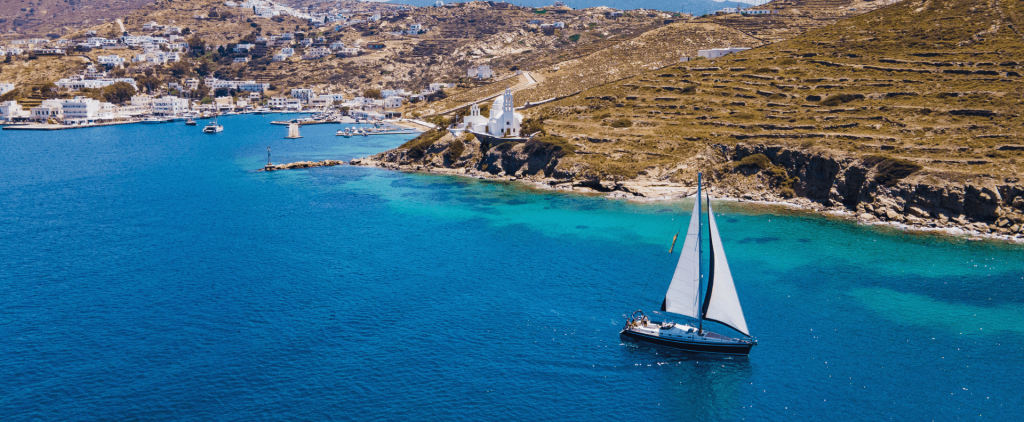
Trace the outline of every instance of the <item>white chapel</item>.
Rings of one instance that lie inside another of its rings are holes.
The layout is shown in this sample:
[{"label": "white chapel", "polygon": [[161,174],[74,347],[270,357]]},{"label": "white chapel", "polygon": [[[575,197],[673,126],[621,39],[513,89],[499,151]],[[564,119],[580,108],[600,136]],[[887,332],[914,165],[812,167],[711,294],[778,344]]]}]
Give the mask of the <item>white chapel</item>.
[{"label": "white chapel", "polygon": [[475,104],[471,106],[470,114],[463,118],[463,125],[467,131],[487,134],[494,137],[519,137],[523,116],[514,111],[513,97],[510,89],[506,89],[505,93],[495,99],[490,110],[490,115],[486,118],[480,115],[480,107]]}]

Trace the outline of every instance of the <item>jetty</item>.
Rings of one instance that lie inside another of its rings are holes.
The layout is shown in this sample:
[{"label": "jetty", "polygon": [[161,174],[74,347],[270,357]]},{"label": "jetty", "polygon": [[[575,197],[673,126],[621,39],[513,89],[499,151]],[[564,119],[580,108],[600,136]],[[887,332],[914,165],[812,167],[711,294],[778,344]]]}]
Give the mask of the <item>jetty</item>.
[{"label": "jetty", "polygon": [[321,161],[302,161],[285,164],[274,165],[269,163],[261,169],[257,170],[258,172],[296,169],[300,169],[318,167],[328,167],[342,165],[346,162],[339,160],[323,160]]}]

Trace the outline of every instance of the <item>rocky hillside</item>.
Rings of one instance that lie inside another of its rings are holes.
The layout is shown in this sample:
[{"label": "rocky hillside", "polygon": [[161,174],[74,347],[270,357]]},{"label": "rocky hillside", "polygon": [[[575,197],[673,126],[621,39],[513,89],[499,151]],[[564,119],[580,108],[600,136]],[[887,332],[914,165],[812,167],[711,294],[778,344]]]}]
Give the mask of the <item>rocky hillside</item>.
[{"label": "rocky hillside", "polygon": [[907,0],[785,41],[712,61],[696,61],[648,71],[525,111],[533,119],[542,120],[549,135],[558,135],[563,154],[545,174],[522,172],[508,174],[523,177],[593,180],[610,189],[646,195],[645,186],[691,184],[696,170],[704,170],[720,191],[761,199],[793,197],[814,201],[818,206],[855,212],[863,219],[930,225],[957,225],[1009,234],[1021,230],[1024,185],[1020,183],[1024,146],[1019,129],[1024,124],[1020,112],[1024,56],[1020,28],[1021,0],[1004,0],[985,5],[965,0]]},{"label": "rocky hillside", "polygon": [[15,32],[20,37],[42,37],[47,35],[62,36],[81,28],[111,21],[153,2],[153,0],[7,0],[0,3],[0,33]]}]

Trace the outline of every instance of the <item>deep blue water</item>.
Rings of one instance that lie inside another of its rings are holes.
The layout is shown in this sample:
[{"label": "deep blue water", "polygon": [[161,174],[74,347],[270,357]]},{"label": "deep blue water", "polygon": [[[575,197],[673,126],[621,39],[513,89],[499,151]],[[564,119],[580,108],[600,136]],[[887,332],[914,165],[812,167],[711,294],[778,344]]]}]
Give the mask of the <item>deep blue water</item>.
[{"label": "deep blue water", "polygon": [[256,174],[270,145],[276,162],[365,156],[403,143],[400,137],[338,138],[333,125],[302,127],[303,139],[285,140],[286,127],[267,125],[272,116],[222,117],[225,132],[210,136],[180,123],[41,132],[0,131],[0,361],[0,419],[7,420],[708,420],[1015,420],[1024,406],[1024,251],[1022,247],[907,234],[792,212],[722,202],[715,210],[750,329],[760,342],[749,358],[714,358],[622,344],[617,336],[625,312],[658,307],[675,264],[666,249],[688,208],[685,203],[637,204],[448,176],[418,175],[349,166]]}]

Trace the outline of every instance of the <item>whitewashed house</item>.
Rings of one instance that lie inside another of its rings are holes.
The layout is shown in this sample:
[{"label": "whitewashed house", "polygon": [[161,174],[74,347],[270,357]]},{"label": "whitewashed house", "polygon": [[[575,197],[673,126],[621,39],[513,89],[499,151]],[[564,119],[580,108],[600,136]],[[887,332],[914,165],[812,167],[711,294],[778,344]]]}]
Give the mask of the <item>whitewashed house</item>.
[{"label": "whitewashed house", "polygon": [[22,105],[19,104],[15,101],[7,101],[0,104],[0,120],[9,122],[25,120],[31,118],[31,110],[24,110]]},{"label": "whitewashed house", "polygon": [[489,65],[481,64],[481,65],[470,67],[467,72],[467,75],[472,78],[483,79],[487,79],[493,77],[493,72]]},{"label": "whitewashed house", "polygon": [[270,83],[259,83],[255,81],[246,81],[238,82],[236,86],[238,90],[242,91],[257,92],[261,93],[269,90]]},{"label": "whitewashed house", "polygon": [[14,90],[15,86],[13,83],[0,83],[0,95],[2,95]]},{"label": "whitewashed house", "polygon": [[280,97],[276,96],[271,98],[268,102],[268,106],[275,109],[282,109],[286,107],[287,97]]},{"label": "whitewashed house", "polygon": [[313,90],[306,88],[293,88],[290,92],[291,97],[302,100],[306,102],[310,101],[308,100],[313,97]]},{"label": "whitewashed house", "polygon": [[112,55],[102,56],[102,55],[97,57],[97,61],[102,65],[109,67],[113,67],[122,65],[125,63],[125,59],[118,55]]},{"label": "whitewashed house", "polygon": [[45,100],[38,106],[30,108],[30,119],[35,122],[46,123],[51,119],[58,122],[63,122],[63,117],[62,100],[54,100]]},{"label": "whitewashed house", "polygon": [[383,108],[388,109],[401,108],[404,98],[400,96],[387,96],[383,101]]},{"label": "whitewashed house", "polygon": [[189,110],[189,103],[187,99],[174,96],[165,96],[153,100],[153,110],[154,114],[166,116],[179,116]]},{"label": "whitewashed house", "polygon": [[750,48],[736,47],[730,48],[717,48],[702,50],[698,50],[698,56],[710,59],[718,58],[730,54],[742,51],[750,50]]}]

